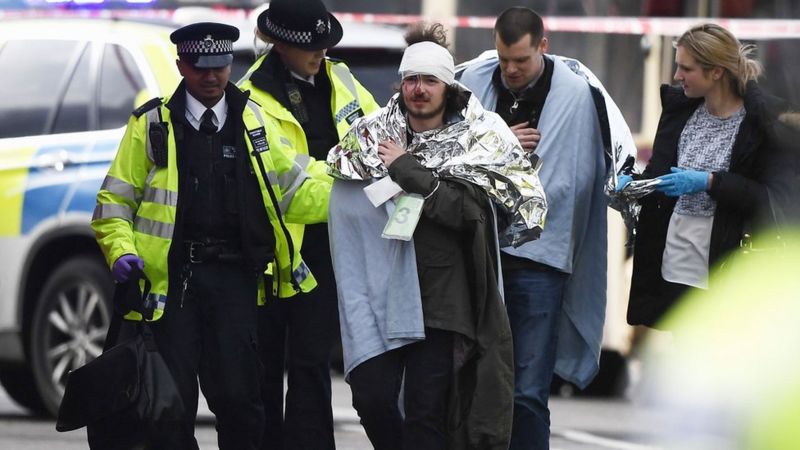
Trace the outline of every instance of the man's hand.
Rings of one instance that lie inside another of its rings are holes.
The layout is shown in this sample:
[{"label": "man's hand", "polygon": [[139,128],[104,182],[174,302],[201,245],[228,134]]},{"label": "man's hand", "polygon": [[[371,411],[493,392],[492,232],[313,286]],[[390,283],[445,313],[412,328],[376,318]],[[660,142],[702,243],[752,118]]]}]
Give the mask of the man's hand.
[{"label": "man's hand", "polygon": [[541,136],[538,130],[530,127],[526,121],[525,122],[511,126],[510,128],[520,142],[521,145],[526,152],[533,152],[537,146]]},{"label": "man's hand", "polygon": [[389,141],[383,141],[379,143],[378,150],[378,154],[384,164],[387,168],[399,157],[406,153],[405,149],[401,147],[393,142]]},{"label": "man's hand", "polygon": [[136,271],[141,272],[144,267],[144,261],[139,256],[132,254],[124,254],[117,259],[113,264],[112,273],[114,280],[121,283],[127,282]]}]

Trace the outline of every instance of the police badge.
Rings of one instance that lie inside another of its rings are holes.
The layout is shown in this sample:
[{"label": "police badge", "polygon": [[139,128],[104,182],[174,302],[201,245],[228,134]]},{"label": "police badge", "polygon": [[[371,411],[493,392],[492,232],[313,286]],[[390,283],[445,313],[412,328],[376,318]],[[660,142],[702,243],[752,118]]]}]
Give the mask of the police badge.
[{"label": "police badge", "polygon": [[316,31],[318,34],[322,34],[326,32],[329,28],[329,24],[327,24],[320,19],[318,19],[316,25]]}]

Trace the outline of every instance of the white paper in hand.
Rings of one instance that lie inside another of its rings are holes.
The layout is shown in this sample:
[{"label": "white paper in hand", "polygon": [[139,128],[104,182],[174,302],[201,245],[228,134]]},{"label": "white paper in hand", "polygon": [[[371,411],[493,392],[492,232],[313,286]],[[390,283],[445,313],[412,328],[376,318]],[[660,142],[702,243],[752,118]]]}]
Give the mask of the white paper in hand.
[{"label": "white paper in hand", "polygon": [[364,188],[363,190],[369,200],[374,207],[378,207],[404,190],[388,176],[386,176]]}]

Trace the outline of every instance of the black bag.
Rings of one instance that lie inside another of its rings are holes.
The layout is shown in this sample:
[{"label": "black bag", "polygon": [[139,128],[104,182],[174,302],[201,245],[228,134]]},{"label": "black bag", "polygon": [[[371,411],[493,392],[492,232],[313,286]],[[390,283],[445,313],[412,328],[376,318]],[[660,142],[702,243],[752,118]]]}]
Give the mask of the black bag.
[{"label": "black bag", "polygon": [[[109,348],[109,343],[116,341],[123,315],[119,310],[132,306],[146,318],[152,318],[152,309],[144,311],[144,301],[150,289],[150,283],[145,277],[145,290],[143,295],[139,294],[138,280],[117,284],[114,295],[115,313],[107,338],[106,350],[98,357],[68,375],[64,397],[60,406],[56,429],[63,432],[89,426],[90,445],[93,437],[135,434],[137,440],[147,440],[160,423],[177,420],[182,417],[184,410],[182,399],[168,367],[158,352],[152,331],[145,320],[136,323],[137,332],[134,337]],[[136,297],[132,303],[129,297]]]}]

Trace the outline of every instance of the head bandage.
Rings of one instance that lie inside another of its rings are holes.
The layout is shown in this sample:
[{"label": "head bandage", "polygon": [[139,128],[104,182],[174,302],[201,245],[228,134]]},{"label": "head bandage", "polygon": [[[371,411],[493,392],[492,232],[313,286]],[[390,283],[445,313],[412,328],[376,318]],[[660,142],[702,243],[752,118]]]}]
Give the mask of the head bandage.
[{"label": "head bandage", "polygon": [[434,76],[449,86],[455,82],[454,73],[454,64],[453,57],[447,49],[433,42],[427,41],[423,41],[412,45],[406,48],[401,61],[400,66],[398,71],[402,78],[418,75],[430,75]]}]

